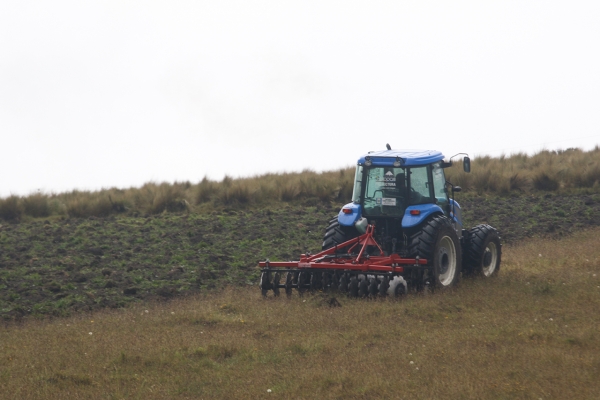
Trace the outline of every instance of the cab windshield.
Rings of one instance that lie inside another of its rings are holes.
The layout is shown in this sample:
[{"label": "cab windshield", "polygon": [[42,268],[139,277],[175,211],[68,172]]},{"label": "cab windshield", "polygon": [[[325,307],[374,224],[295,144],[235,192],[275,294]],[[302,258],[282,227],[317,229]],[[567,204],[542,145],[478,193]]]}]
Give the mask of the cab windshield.
[{"label": "cab windshield", "polygon": [[367,170],[365,176],[363,204],[365,216],[403,216],[407,206],[411,205],[431,203],[432,199],[430,190],[428,166],[420,167],[405,168],[401,167],[374,167]]}]

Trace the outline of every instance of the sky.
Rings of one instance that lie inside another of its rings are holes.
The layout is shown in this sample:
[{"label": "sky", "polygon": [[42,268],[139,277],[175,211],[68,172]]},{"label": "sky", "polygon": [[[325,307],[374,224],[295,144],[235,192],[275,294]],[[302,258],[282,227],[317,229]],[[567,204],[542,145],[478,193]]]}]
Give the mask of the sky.
[{"label": "sky", "polygon": [[595,1],[330,1],[199,1],[64,1],[2,0],[0,8],[0,196],[142,186],[146,182],[200,181],[204,176],[214,180],[311,169],[319,172],[351,166],[367,151],[384,149],[387,142],[395,149],[436,149],[449,156],[463,151],[473,157],[578,147],[588,151],[600,143],[600,2]]}]

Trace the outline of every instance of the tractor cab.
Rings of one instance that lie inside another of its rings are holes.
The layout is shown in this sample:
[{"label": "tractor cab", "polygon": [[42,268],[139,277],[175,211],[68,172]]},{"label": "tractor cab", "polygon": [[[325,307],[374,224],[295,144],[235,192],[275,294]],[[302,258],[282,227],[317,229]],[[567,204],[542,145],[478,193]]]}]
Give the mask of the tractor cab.
[{"label": "tractor cab", "polygon": [[[462,223],[460,207],[449,195],[444,169],[452,164],[444,161],[444,156],[440,151],[420,150],[388,150],[371,152],[358,159],[353,193],[352,202],[344,206],[338,216],[339,225],[343,227],[356,227],[356,234],[364,233],[369,224],[375,225],[376,233],[384,243],[390,242],[394,239],[398,242],[407,242],[407,237],[426,220],[436,215],[445,216],[451,220],[458,236],[462,236]],[[469,160],[465,157],[465,171]]]},{"label": "tractor cab", "polygon": [[362,205],[363,217],[369,217],[383,216],[388,217],[403,217],[408,207],[429,204],[438,204],[443,210],[447,209],[448,197],[445,188],[445,179],[443,170],[438,162],[432,165],[408,167],[369,167],[359,166],[357,175],[361,175],[361,185],[355,185],[355,189],[361,190],[353,195],[353,200]]}]

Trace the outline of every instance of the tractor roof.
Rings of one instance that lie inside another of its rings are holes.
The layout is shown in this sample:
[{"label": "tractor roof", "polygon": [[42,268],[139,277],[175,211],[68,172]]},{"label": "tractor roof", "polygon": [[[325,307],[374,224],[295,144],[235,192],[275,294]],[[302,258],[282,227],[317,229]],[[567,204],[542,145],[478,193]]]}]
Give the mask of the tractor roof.
[{"label": "tractor roof", "polygon": [[367,157],[370,157],[373,166],[392,166],[398,156],[401,160],[401,166],[415,166],[426,165],[443,160],[444,156],[441,152],[433,150],[393,150],[373,151],[360,157],[357,164],[364,164]]}]

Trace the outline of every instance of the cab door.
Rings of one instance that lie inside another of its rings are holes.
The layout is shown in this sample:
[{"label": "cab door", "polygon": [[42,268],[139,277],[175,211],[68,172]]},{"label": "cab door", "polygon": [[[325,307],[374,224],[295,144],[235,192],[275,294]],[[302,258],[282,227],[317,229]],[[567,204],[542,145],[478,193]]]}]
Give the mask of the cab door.
[{"label": "cab door", "polygon": [[442,168],[440,163],[434,163],[431,167],[433,184],[434,194],[437,203],[444,212],[445,216],[449,216],[449,202],[444,169]]}]

